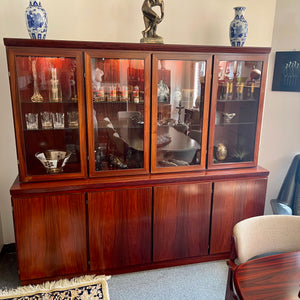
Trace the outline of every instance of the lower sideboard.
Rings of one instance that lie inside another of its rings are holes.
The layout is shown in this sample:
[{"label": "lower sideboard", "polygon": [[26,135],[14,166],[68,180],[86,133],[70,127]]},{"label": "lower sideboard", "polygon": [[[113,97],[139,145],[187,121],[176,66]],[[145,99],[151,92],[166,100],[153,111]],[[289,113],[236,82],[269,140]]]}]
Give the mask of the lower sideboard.
[{"label": "lower sideboard", "polygon": [[117,180],[93,179],[39,183],[20,184],[17,180],[11,189],[15,232],[20,280],[24,284],[46,280],[83,274],[114,274],[228,258],[231,245],[231,238],[233,226],[242,219],[263,214],[264,210],[268,171],[261,167],[242,170],[212,171],[203,173],[141,176],[121,178]]}]

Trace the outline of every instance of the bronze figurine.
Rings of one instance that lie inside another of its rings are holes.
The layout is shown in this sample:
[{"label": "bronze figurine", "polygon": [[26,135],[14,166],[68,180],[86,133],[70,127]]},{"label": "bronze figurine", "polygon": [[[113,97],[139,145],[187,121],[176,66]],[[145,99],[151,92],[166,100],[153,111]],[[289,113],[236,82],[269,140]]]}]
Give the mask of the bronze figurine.
[{"label": "bronze figurine", "polygon": [[[144,0],[142,7],[143,16],[145,25],[145,29],[146,30],[142,31],[143,37],[140,41],[142,43],[163,43],[163,38],[159,36],[156,34],[157,26],[163,20],[164,16],[164,1],[162,0]],[[159,16],[152,8],[155,6],[160,6],[161,16]]]}]

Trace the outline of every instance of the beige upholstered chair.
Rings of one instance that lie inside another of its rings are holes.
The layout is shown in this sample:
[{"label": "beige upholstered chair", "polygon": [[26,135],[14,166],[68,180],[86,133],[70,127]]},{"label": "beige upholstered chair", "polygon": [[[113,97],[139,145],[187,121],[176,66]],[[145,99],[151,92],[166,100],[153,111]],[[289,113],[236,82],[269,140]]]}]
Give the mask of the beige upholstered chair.
[{"label": "beige upholstered chair", "polygon": [[249,218],[239,222],[233,227],[233,246],[230,260],[228,261],[229,269],[227,283],[226,299],[237,299],[234,294],[233,281],[232,283],[233,273],[238,265],[252,259],[262,256],[272,255],[277,253],[299,251],[300,249],[300,216],[288,215],[266,215]]},{"label": "beige upholstered chair", "polygon": [[263,255],[267,253],[278,252],[290,252],[300,250],[300,216],[278,215],[267,215],[265,216],[260,216],[247,219],[236,224],[233,230],[233,236],[235,240],[235,244],[238,262],[242,263],[256,256]]}]

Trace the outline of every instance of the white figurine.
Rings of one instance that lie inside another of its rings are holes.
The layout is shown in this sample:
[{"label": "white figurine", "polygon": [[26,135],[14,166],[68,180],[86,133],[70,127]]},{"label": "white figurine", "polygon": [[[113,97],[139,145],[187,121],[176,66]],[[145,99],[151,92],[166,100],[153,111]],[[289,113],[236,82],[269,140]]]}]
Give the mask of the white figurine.
[{"label": "white figurine", "polygon": [[94,70],[93,70],[92,74],[93,88],[94,90],[99,91],[104,73],[101,69],[97,68]]}]

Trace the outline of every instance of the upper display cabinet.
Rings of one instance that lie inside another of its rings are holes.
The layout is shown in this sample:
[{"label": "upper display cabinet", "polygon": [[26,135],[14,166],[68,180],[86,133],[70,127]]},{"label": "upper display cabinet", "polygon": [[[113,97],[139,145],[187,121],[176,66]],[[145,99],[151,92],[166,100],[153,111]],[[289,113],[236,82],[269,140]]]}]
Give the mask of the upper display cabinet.
[{"label": "upper display cabinet", "polygon": [[183,170],[198,170],[205,169],[209,106],[211,75],[212,55],[206,54],[176,53],[153,53],[152,76],[152,143],[151,170],[153,173],[164,172],[173,172]]},{"label": "upper display cabinet", "polygon": [[89,142],[89,170],[92,177],[126,174],[144,174],[149,172],[149,130],[150,124],[149,120],[150,112],[150,78],[151,74],[150,63],[150,55],[146,53],[125,51],[124,52],[112,51],[88,51],[85,53],[86,65],[86,81],[87,103],[88,122]]},{"label": "upper display cabinet", "polygon": [[20,178],[24,182],[86,177],[87,172],[86,163],[85,134],[85,114],[83,93],[82,58],[81,52],[60,50],[54,51],[48,51],[44,49],[36,50],[14,49],[9,51],[8,61],[10,72],[13,107],[19,164]]},{"label": "upper display cabinet", "polygon": [[133,175],[141,176],[160,173],[167,177],[169,173],[252,167],[257,165],[262,114],[269,48],[221,47],[178,45],[112,43],[11,39],[4,39],[7,50],[20,176],[21,182],[26,182],[81,178],[110,177]]},{"label": "upper display cabinet", "polygon": [[211,110],[208,163],[208,168],[214,169],[240,167],[256,166],[258,157],[258,151],[265,84],[266,76],[267,56],[249,55],[245,56],[237,55],[215,55],[212,89]]}]

